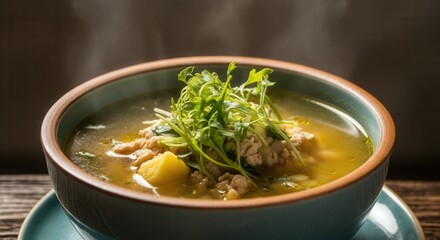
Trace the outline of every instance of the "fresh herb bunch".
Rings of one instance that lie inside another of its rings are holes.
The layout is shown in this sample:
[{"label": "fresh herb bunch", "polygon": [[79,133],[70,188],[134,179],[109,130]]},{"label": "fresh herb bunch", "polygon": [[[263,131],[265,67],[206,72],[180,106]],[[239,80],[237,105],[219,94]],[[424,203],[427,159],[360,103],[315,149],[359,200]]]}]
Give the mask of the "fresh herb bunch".
[{"label": "fresh herb bunch", "polygon": [[[164,123],[156,127],[155,133],[161,136],[161,142],[171,147],[188,147],[189,153],[195,156],[196,161],[186,161],[187,165],[200,170],[210,178],[215,181],[212,175],[205,167],[205,159],[223,168],[236,171],[249,179],[259,179],[242,158],[240,154],[240,144],[246,138],[247,132],[253,133],[264,146],[268,145],[261,130],[263,129],[274,137],[287,142],[290,149],[298,161],[302,162],[301,156],[286,134],[279,128],[279,124],[284,123],[278,111],[266,93],[268,88],[276,83],[269,81],[269,75],[273,70],[266,67],[258,72],[254,69],[250,71],[247,81],[238,87],[231,87],[232,72],[237,66],[232,62],[228,65],[226,82],[222,81],[216,73],[205,70],[200,73],[193,73],[195,67],[189,67],[181,71],[178,76],[179,80],[187,85],[181,91],[180,97],[177,101],[171,100],[171,112],[156,108],[155,113]],[[208,155],[208,151],[215,151],[221,160],[215,159]],[[234,151],[231,151],[231,144],[235,145]]]}]

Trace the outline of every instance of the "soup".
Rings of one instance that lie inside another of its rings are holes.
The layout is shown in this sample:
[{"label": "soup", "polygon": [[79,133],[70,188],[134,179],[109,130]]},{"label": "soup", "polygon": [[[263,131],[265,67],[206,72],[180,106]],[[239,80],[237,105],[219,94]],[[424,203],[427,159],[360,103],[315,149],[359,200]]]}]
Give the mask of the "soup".
[{"label": "soup", "polygon": [[[217,91],[215,84],[205,87],[207,76],[219,80],[217,75],[207,72],[198,75],[186,72],[186,76],[180,78],[190,85],[193,78],[199,76],[202,82],[198,82],[196,94],[206,94],[202,97],[193,95],[184,97],[190,90],[173,89],[148,93],[125,100],[107,107],[91,115],[76,128],[65,147],[66,154],[76,165],[100,179],[130,189],[156,195],[189,198],[230,200],[240,198],[250,198],[275,195],[305,190],[327,183],[347,174],[357,168],[371,156],[373,149],[371,142],[365,132],[357,122],[341,111],[323,102],[282,90],[268,89],[267,96],[254,94],[257,90],[266,94],[262,86],[266,85],[270,86],[271,82],[265,82],[270,72],[264,69],[259,72],[251,72],[250,76],[259,77],[255,82],[250,81],[246,87],[256,83],[257,87],[251,88],[229,87],[225,80],[223,91]],[[236,103],[223,94],[229,91],[232,97],[242,94],[250,103],[240,103],[240,95]],[[177,115],[173,113],[179,108],[183,111],[191,108],[200,109]],[[220,113],[227,115],[224,119]],[[210,97],[218,94],[218,98]],[[180,119],[184,124],[179,125]]]}]

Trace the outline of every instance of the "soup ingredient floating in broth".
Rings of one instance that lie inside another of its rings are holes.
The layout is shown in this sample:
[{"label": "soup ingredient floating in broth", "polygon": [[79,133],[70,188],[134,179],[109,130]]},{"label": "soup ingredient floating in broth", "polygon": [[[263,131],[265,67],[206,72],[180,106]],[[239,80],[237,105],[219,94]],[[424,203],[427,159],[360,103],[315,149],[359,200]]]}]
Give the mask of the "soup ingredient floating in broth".
[{"label": "soup ingredient floating in broth", "polygon": [[138,170],[138,172],[141,176],[151,184],[155,186],[162,186],[176,181],[181,179],[185,177],[189,174],[189,167],[185,165],[183,161],[178,159],[172,152],[166,151],[166,152],[157,156],[153,159],[146,162],[142,164]]},{"label": "soup ingredient floating in broth", "polygon": [[283,120],[279,112],[267,94],[268,89],[275,84],[268,79],[273,70],[266,68],[259,71],[250,70],[247,81],[236,87],[232,86],[232,72],[236,67],[234,61],[228,65],[226,80],[222,81],[216,73],[205,70],[199,73],[194,73],[194,67],[188,67],[179,73],[178,79],[186,84],[177,100],[171,99],[171,112],[158,108],[154,109],[158,119],[149,122],[150,126],[140,131],[140,137],[132,142],[121,143],[114,146],[113,151],[117,154],[130,154],[136,157],[132,164],[139,174],[155,187],[177,184],[185,185],[189,182],[200,192],[209,192],[213,197],[227,200],[241,198],[250,192],[268,188],[271,183],[289,179],[286,175],[291,169],[284,171],[279,169],[301,167],[308,163],[302,158],[302,152],[308,152],[316,146],[316,140],[313,134],[303,131],[296,122]]}]

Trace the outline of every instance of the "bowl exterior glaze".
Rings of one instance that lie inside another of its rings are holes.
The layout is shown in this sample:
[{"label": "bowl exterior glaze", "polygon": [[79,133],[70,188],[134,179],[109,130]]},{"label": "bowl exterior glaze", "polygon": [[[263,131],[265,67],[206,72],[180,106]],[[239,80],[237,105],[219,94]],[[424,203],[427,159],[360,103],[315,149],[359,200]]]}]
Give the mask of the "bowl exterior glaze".
[{"label": "bowl exterior glaze", "polygon": [[[74,89],[61,98],[51,109],[46,116],[42,127],[42,143],[46,156],[48,169],[57,197],[80,233],[87,238],[106,239],[134,239],[141,238],[164,239],[223,239],[227,238],[258,239],[350,239],[361,226],[379,194],[385,181],[391,149],[394,141],[394,128],[391,118],[383,106],[369,94],[349,82],[327,73],[295,64],[271,60],[241,57],[193,57],[165,60],[138,65],[110,73],[89,81]],[[159,198],[125,189],[98,180],[84,172],[67,159],[62,150],[65,143],[72,130],[88,115],[112,103],[141,93],[178,86],[177,73],[186,66],[193,65],[215,71],[221,75],[226,72],[227,64],[234,59],[239,67],[234,73],[236,79],[243,77],[253,68],[269,67],[275,69],[270,79],[277,82],[276,87],[288,91],[293,91],[328,102],[346,112],[362,125],[374,144],[376,152],[366,163],[351,173],[337,180],[319,187],[302,192],[271,197],[228,202],[169,198]]]},{"label": "bowl exterior glaze", "polygon": [[254,207],[239,209],[211,209],[178,207],[146,203],[117,196],[100,191],[60,171],[49,160],[48,164],[51,177],[55,183],[54,187],[58,198],[81,235],[96,239],[234,239],[351,239],[360,228],[381,190],[387,171],[387,161],[368,176],[355,184],[348,187],[324,196],[302,201],[261,207]]}]

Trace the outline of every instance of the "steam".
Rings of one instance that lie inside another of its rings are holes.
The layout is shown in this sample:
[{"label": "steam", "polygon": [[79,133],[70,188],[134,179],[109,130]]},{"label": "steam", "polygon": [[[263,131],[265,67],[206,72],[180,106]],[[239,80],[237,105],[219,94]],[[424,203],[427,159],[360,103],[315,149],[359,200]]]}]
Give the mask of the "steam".
[{"label": "steam", "polygon": [[287,29],[284,34],[274,39],[274,41],[270,46],[270,52],[279,54],[278,56],[286,60],[303,64],[332,71],[342,75],[349,75],[352,63],[349,42],[339,42],[340,37],[334,35],[335,30],[342,21],[348,5],[346,1],[331,1],[322,0],[318,1],[295,1],[294,8],[290,8],[290,14],[292,17],[285,27]]},{"label": "steam", "polygon": [[75,1],[72,6],[78,23],[73,34],[73,39],[69,39],[68,66],[68,72],[73,74],[73,84],[76,85],[86,80],[109,71],[156,58],[160,58],[165,56],[162,34],[160,32],[160,25],[156,24],[149,24],[148,29],[143,26],[144,22],[150,23],[154,23],[155,19],[145,14],[142,19],[136,19],[134,1],[110,1],[91,0],[89,1]]},{"label": "steam", "polygon": [[348,76],[353,64],[350,42],[339,42],[340,36],[333,36],[333,31],[343,20],[348,5],[347,1],[329,1],[325,0],[311,1],[302,0],[294,1],[275,1],[271,2],[246,0],[240,1],[227,0],[223,1],[187,1],[183,2],[167,1],[105,1],[99,0],[81,1],[73,1],[72,7],[77,23],[71,36],[68,40],[69,50],[67,54],[67,72],[72,73],[73,85],[76,85],[90,78],[115,69],[151,60],[180,56],[209,55],[242,55],[273,58],[295,62],[331,71],[339,75]]}]

